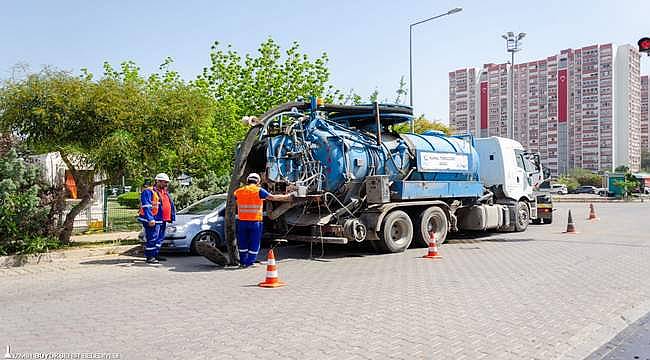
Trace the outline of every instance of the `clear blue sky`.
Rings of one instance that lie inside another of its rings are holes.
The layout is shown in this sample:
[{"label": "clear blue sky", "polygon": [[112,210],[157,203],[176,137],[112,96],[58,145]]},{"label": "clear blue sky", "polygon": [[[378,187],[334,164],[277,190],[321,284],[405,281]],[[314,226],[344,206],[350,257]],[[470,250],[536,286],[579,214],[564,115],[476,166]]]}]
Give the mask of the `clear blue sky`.
[{"label": "clear blue sky", "polygon": [[[194,78],[208,62],[210,46],[214,40],[231,44],[241,52],[254,52],[259,44],[270,35],[284,47],[296,39],[306,52],[314,56],[325,50],[330,56],[331,81],[337,88],[354,89],[365,97],[377,87],[381,97],[393,98],[401,75],[408,76],[408,29],[410,23],[459,7],[464,8],[462,12],[416,26],[414,30],[414,103],[416,111],[431,118],[448,120],[448,72],[457,68],[506,61],[505,44],[500,35],[506,31],[527,32],[523,50],[518,55],[517,62],[542,58],[569,47],[579,47],[597,43],[633,44],[644,35],[650,36],[650,0],[591,1],[583,0],[487,1],[476,0],[402,1],[264,1],[260,0],[216,1],[200,0],[178,1],[25,1],[6,1],[0,14],[0,77],[7,78],[14,63],[27,63],[35,70],[46,64],[75,72],[84,67],[101,74],[101,65],[105,60],[115,64],[128,59],[136,61],[145,72],[154,71],[167,55],[175,58],[175,69],[188,78]],[[650,67],[650,57],[642,57],[642,73],[648,74]]]}]

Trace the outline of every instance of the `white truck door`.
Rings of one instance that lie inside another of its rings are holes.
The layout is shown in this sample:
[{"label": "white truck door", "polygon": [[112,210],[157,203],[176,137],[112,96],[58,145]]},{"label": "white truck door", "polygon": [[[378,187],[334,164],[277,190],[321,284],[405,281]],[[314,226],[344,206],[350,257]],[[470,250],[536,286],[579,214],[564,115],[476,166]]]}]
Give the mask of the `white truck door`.
[{"label": "white truck door", "polygon": [[528,175],[529,171],[535,171],[532,169],[527,169],[527,164],[525,158],[524,151],[520,149],[514,149],[514,153],[517,165],[515,169],[515,181],[513,184],[513,190],[511,196],[512,197],[517,200],[523,197],[528,198],[528,194],[531,194],[533,189],[533,185],[529,176]]}]

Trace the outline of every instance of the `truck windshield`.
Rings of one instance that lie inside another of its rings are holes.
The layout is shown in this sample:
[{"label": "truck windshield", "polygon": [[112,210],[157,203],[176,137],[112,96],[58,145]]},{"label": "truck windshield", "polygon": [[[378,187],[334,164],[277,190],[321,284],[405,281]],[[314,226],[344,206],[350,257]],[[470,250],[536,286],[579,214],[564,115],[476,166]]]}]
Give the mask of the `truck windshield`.
[{"label": "truck windshield", "polygon": [[521,150],[516,149],[514,150],[515,154],[515,157],[517,162],[517,166],[526,171],[528,171],[525,164],[524,156],[524,152]]},{"label": "truck windshield", "polygon": [[526,153],[522,150],[514,150],[517,161],[517,165],[524,170],[529,173],[540,171],[536,164],[533,160],[531,155]]}]

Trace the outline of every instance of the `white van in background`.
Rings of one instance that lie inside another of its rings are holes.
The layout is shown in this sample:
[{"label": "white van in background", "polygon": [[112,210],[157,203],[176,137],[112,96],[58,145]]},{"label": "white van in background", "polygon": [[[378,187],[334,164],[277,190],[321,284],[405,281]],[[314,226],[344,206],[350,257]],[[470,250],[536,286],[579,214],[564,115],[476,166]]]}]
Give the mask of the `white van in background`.
[{"label": "white van in background", "polygon": [[550,184],[547,180],[540,185],[539,190],[539,191],[546,192],[553,194],[565,195],[568,194],[568,190],[565,184]]}]

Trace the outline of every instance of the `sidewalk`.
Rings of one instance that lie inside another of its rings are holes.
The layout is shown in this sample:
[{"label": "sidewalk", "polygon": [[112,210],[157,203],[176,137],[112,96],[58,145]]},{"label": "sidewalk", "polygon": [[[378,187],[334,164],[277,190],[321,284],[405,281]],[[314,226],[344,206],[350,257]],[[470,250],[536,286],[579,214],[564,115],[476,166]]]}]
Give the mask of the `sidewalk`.
[{"label": "sidewalk", "polygon": [[133,244],[123,244],[119,241],[128,240],[134,240],[138,238],[138,232],[117,232],[113,233],[101,233],[85,235],[79,235],[71,237],[72,248],[68,248],[55,250],[44,253],[0,256],[0,270],[15,267],[20,267],[26,265],[32,265],[57,262],[64,260],[77,260],[92,257],[110,255],[132,255],[140,252],[141,246]]},{"label": "sidewalk", "polygon": [[84,235],[79,235],[71,236],[71,243],[88,243],[101,242],[123,240],[130,240],[138,238],[139,231],[132,231],[130,232],[120,232],[104,233],[100,233]]}]

